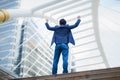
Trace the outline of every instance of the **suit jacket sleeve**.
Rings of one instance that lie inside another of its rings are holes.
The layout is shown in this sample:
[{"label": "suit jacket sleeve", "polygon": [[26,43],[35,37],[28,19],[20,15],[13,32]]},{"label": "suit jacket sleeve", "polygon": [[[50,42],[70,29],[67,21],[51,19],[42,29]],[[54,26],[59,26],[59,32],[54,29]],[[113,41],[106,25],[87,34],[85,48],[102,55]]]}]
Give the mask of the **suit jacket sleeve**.
[{"label": "suit jacket sleeve", "polygon": [[55,27],[51,27],[47,22],[45,24],[48,30],[50,30],[54,31],[55,29]]},{"label": "suit jacket sleeve", "polygon": [[72,29],[77,27],[81,21],[82,20],[78,19],[75,24],[71,25],[69,25],[69,29]]}]

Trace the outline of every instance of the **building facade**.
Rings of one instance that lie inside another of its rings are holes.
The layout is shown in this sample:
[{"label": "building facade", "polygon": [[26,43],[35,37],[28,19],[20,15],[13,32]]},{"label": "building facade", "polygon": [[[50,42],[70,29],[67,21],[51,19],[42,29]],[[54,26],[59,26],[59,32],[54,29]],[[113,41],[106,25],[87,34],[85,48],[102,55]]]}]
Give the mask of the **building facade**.
[{"label": "building facade", "polygon": [[[36,76],[47,75],[51,74],[52,56],[53,56],[52,51],[52,49],[50,49],[48,42],[43,38],[38,30],[39,25],[38,27],[32,19],[33,18],[26,18],[25,20],[21,19],[25,22],[23,23],[19,23],[20,18],[13,18],[15,19],[10,19],[9,21],[2,23],[0,23],[0,66],[3,67],[8,70],[14,73],[20,77],[29,77]],[[7,0],[2,0],[4,1],[0,1],[0,9],[15,9],[20,8],[20,0],[15,0],[11,1]],[[24,24],[25,23],[27,24]]]},{"label": "building facade", "polygon": [[[19,50],[16,49],[15,51],[16,46],[18,46],[19,40],[18,41],[19,37],[18,35],[20,34],[16,31],[18,30],[17,25],[18,21],[17,18],[13,18],[15,19],[10,19],[9,21],[2,23],[0,23],[0,66],[1,66],[11,71],[13,69],[14,65],[16,52]],[[1,0],[0,3],[0,9],[16,9],[20,7],[20,0],[15,0],[11,1],[7,0]]]},{"label": "building facade", "polygon": [[47,37],[46,36],[46,40],[43,36],[44,32],[41,34],[38,28],[41,26],[36,25],[36,23],[34,19],[35,18],[27,18],[23,20],[27,24],[25,24],[21,26],[21,40],[18,59],[17,58],[18,62],[18,63],[16,67],[15,68],[19,71],[17,72],[21,75],[19,76],[25,77],[38,76],[45,75],[49,75],[51,74],[52,64],[53,53],[52,48],[51,50],[49,46],[49,42],[46,41]]}]

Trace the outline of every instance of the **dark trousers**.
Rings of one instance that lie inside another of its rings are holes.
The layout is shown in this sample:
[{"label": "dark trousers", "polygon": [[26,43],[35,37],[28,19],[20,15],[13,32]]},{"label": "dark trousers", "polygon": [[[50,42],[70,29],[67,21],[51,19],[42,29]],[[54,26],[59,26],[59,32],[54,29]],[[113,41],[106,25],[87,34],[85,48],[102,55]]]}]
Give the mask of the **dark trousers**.
[{"label": "dark trousers", "polygon": [[68,44],[62,43],[58,43],[57,45],[56,43],[55,49],[53,63],[52,74],[57,74],[58,64],[60,56],[61,52],[62,53],[63,63],[63,73],[68,73],[68,55],[69,49]]}]

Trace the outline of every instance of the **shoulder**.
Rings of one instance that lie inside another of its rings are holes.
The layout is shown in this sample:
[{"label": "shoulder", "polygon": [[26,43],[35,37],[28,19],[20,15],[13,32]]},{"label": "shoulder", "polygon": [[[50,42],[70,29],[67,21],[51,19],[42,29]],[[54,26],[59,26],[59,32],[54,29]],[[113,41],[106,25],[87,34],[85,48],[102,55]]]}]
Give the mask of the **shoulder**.
[{"label": "shoulder", "polygon": [[67,28],[69,25],[70,24],[66,24]]},{"label": "shoulder", "polygon": [[63,27],[66,28],[70,26],[67,24],[65,25],[59,26],[61,27]]},{"label": "shoulder", "polygon": [[59,25],[55,25],[55,27],[59,27]]},{"label": "shoulder", "polygon": [[68,30],[69,26],[68,24],[64,25],[56,25],[55,28],[58,29],[63,29],[67,28]]},{"label": "shoulder", "polygon": [[55,27],[56,29],[60,27],[59,25],[55,25]]}]

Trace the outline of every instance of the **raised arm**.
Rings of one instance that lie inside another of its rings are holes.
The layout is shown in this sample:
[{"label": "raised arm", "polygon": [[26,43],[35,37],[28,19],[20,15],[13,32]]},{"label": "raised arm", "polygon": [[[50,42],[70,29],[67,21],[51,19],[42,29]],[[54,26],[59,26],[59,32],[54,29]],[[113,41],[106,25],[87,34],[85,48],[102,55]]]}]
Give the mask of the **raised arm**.
[{"label": "raised arm", "polygon": [[78,16],[77,19],[76,23],[72,25],[69,25],[69,28],[72,29],[77,27],[81,21],[80,16]]},{"label": "raised arm", "polygon": [[48,19],[46,19],[46,23],[45,24],[48,30],[50,30],[54,31],[55,29],[55,27],[51,27],[48,23]]}]

